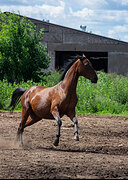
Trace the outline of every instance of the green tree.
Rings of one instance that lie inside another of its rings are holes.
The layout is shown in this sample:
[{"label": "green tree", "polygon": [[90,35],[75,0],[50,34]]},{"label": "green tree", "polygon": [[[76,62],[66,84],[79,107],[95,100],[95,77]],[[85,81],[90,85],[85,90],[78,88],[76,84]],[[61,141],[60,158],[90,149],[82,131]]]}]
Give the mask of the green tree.
[{"label": "green tree", "polygon": [[6,79],[7,81],[12,83],[14,82],[18,83],[22,81],[25,81],[30,80],[37,81],[41,80],[39,75],[42,69],[47,69],[50,61],[49,55],[48,57],[46,46],[45,46],[41,43],[43,34],[43,29],[41,29],[37,34],[36,30],[36,26],[29,20],[28,20],[24,17],[22,18],[14,13],[4,13],[0,12],[0,20],[1,18],[0,25],[0,80]]}]

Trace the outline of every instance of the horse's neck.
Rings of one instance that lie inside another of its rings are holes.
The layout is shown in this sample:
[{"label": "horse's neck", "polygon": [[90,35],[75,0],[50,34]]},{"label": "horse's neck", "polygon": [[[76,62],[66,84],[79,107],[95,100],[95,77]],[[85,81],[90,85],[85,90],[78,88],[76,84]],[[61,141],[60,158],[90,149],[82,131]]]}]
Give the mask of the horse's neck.
[{"label": "horse's neck", "polygon": [[64,79],[61,84],[61,87],[64,89],[65,93],[74,93],[72,92],[76,93],[76,88],[78,80],[79,75],[78,75],[76,67],[76,65],[74,65],[68,70],[67,74],[66,74]]}]

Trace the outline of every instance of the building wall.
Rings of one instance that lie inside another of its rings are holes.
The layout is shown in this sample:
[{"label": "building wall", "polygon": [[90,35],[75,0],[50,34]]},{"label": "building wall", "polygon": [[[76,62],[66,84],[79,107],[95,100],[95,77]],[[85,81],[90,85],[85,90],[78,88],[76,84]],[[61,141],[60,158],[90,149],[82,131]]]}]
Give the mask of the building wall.
[{"label": "building wall", "polygon": [[111,73],[123,74],[123,75],[128,73],[128,43],[108,38],[97,35],[92,34],[69,28],[45,22],[32,19],[29,19],[32,21],[36,24],[38,32],[40,30],[40,28],[44,28],[43,43],[47,46],[48,54],[51,56],[52,60],[49,69],[54,70],[55,68],[55,57],[56,51],[71,51],[78,52],[76,51],[87,52],[107,52],[108,54],[108,72]]},{"label": "building wall", "polygon": [[108,55],[109,59],[108,64],[109,69],[108,67],[108,73],[115,73],[124,75],[128,75],[128,52],[109,52]]}]

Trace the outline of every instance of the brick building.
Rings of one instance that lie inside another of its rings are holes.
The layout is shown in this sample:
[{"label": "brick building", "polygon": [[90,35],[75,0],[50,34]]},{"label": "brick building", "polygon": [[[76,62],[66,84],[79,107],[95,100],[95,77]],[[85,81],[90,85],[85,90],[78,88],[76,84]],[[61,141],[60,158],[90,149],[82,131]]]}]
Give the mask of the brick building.
[{"label": "brick building", "polygon": [[49,55],[52,59],[51,63],[49,67],[51,70],[58,69],[62,68],[66,63],[68,61],[69,61],[74,58],[75,55],[85,53],[85,55],[89,58],[92,63],[94,68],[97,70],[103,70],[104,72],[111,73],[115,73],[124,75],[128,74],[128,43],[126,42],[121,41],[97,35],[66,27],[39,20],[31,18],[27,18],[30,19],[35,25],[36,23],[37,30],[38,32],[40,28],[44,28],[43,43],[47,46],[47,50]]}]

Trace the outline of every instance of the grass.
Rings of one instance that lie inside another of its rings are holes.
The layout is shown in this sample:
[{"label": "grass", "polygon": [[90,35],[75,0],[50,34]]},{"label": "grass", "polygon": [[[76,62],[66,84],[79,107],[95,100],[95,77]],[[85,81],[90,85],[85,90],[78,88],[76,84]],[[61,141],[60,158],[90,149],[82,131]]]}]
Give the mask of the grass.
[{"label": "grass", "polygon": [[77,113],[82,114],[88,113],[91,114],[104,114],[123,115],[128,115],[128,77],[125,77],[121,75],[109,74],[108,74],[100,72],[98,74],[98,82],[96,85],[92,84],[89,80],[86,80],[82,77],[79,78],[77,89],[79,101],[76,108],[77,112]]},{"label": "grass", "polygon": [[[89,114],[120,115],[124,116],[122,115],[128,116],[128,77],[126,77],[121,75],[102,73],[104,72],[98,72],[98,82],[97,84],[93,84],[88,80],[83,77],[79,77],[77,87],[78,103],[76,107],[76,113],[79,114]],[[1,87],[0,96],[0,109],[4,110],[3,109],[3,108],[9,105],[11,99],[12,93],[16,88],[21,86],[22,87],[27,89],[32,86],[37,85],[48,86],[52,86],[56,85],[59,81],[60,75],[60,73],[54,72],[53,73],[43,77],[43,80],[39,82],[41,83],[37,83],[30,81],[26,82],[23,82],[19,84],[9,84],[5,81],[0,82],[0,89]],[[15,109],[16,111],[20,111],[21,109],[20,102]]]}]

